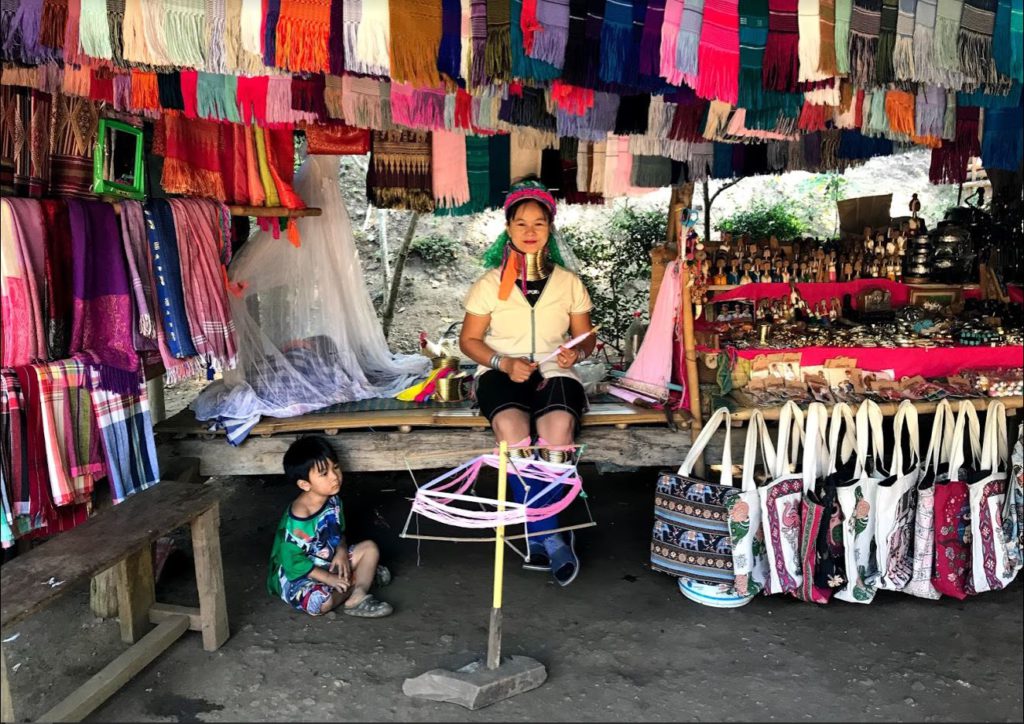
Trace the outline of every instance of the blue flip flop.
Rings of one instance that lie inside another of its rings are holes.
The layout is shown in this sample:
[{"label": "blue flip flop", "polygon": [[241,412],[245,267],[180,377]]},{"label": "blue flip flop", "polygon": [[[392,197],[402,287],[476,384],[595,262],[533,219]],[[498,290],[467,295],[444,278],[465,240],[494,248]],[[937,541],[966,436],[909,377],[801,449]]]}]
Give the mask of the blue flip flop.
[{"label": "blue flip flop", "polygon": [[577,576],[580,568],[579,561],[574,549],[574,531],[569,531],[569,541],[567,545],[559,535],[552,535],[545,542],[545,548],[549,555],[551,563],[550,569],[555,582],[564,587],[569,585]]}]

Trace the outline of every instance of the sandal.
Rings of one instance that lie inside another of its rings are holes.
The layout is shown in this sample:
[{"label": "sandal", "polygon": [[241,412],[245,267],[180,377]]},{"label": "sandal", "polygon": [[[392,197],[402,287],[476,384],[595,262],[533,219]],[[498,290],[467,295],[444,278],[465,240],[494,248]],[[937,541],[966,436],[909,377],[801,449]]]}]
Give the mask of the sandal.
[{"label": "sandal", "polygon": [[529,550],[529,558],[523,562],[522,567],[525,570],[547,572],[551,571],[551,563],[550,558],[545,550],[538,546],[530,545]]},{"label": "sandal", "polygon": [[352,607],[343,607],[343,612],[348,615],[357,617],[374,618],[384,617],[390,615],[393,611],[393,607],[389,604],[379,600],[371,595],[367,595],[356,605]]},{"label": "sandal", "polygon": [[381,587],[387,586],[391,582],[393,577],[389,569],[383,565],[377,565],[374,581],[374,586]]}]

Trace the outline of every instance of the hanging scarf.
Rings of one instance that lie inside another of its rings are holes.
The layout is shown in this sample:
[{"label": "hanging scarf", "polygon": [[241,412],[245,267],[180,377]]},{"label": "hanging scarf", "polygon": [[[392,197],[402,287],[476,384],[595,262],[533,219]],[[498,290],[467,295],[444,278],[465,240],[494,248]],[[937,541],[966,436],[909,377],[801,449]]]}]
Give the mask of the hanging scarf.
[{"label": "hanging scarf", "polygon": [[254,123],[258,125],[266,125],[266,109],[269,85],[269,80],[268,76],[250,77],[238,76],[236,90],[236,98],[239,108],[239,116],[242,122],[247,125]]},{"label": "hanging scarf", "polygon": [[86,99],[56,94],[54,98],[51,129],[51,172],[49,194],[64,197],[70,196],[82,198],[93,198],[92,183],[93,152],[91,148],[98,124],[98,110],[95,104]]},{"label": "hanging scarf", "polygon": [[162,119],[165,155],[161,180],[161,184],[166,192],[226,200],[226,191],[218,152],[220,140],[220,135],[217,123],[200,119],[188,120],[179,114],[163,114]]},{"label": "hanging scarf", "polygon": [[475,88],[487,85],[486,60],[487,30],[487,14],[488,10],[486,0],[471,0],[470,13],[470,85]]},{"label": "hanging scarf", "polygon": [[510,22],[511,71],[513,77],[538,81],[550,81],[558,78],[562,69],[547,62],[529,56],[525,47],[522,23],[523,0],[512,0],[510,7],[511,11]]},{"label": "hanging scarf", "polygon": [[[836,30],[836,0],[821,0],[819,9],[820,17],[819,25],[820,45],[820,56],[818,70],[821,76],[828,78],[838,75],[835,40]],[[838,144],[838,136],[836,136],[836,144]]]},{"label": "hanging scarf", "polygon": [[467,167],[466,138],[463,134],[440,130],[431,134],[432,183],[434,200],[438,208],[453,208],[467,203],[471,200]]},{"label": "hanging scarf", "polygon": [[769,0],[768,34],[764,56],[762,79],[763,84],[766,89],[782,92],[791,92],[796,91],[799,73],[799,46],[797,0]]},{"label": "hanging scarf", "polygon": [[461,37],[462,19],[462,5],[461,0],[442,0],[441,15],[441,38],[437,53],[436,65],[438,71],[454,81],[461,81],[462,41]]},{"label": "hanging scarf", "polygon": [[43,10],[43,0],[20,0],[17,4],[17,10],[12,14],[8,32],[2,38],[6,58],[17,59],[29,64],[44,62],[55,55],[52,49],[40,43],[40,32]]},{"label": "hanging scarf", "polygon": [[290,87],[291,96],[290,103],[291,109],[312,115],[314,119],[306,119],[321,122],[326,121],[329,115],[328,109],[325,103],[325,76],[321,74],[313,74],[305,77],[297,75],[292,77]]},{"label": "hanging scarf", "polygon": [[60,359],[68,356],[73,310],[71,290],[72,275],[71,262],[72,255],[70,225],[67,207],[63,201],[45,200],[40,202],[43,224],[46,231],[44,312],[46,329],[47,351],[46,357],[50,359]]},{"label": "hanging scarf", "polygon": [[1019,108],[987,109],[984,116],[984,126],[981,150],[982,164],[987,169],[1001,169],[1016,173],[1024,159],[1024,143],[1022,139],[1024,128]]},{"label": "hanging scarf", "polygon": [[941,138],[944,130],[944,119],[946,108],[946,93],[941,87],[933,85],[919,84],[915,105],[915,134],[922,137],[930,137]]},{"label": "hanging scarf", "polygon": [[68,11],[68,0],[43,0],[38,39],[39,43],[56,51],[50,55],[55,58],[62,58]]},{"label": "hanging scarf", "polygon": [[344,6],[343,0],[329,0],[329,16],[327,50],[328,56],[327,71],[336,75],[341,75],[345,69],[345,39]]},{"label": "hanging scarf", "polygon": [[511,79],[510,12],[511,14],[510,0],[490,0],[486,5],[486,44],[484,50],[484,72],[487,82],[496,83],[507,81]]},{"label": "hanging scarf", "polygon": [[[356,55],[353,59],[360,72],[371,75],[388,76],[390,67],[389,50],[391,44],[390,35],[389,4],[375,0],[362,0],[357,3],[358,7],[355,17],[358,23]],[[348,5],[346,5],[346,23],[348,19]],[[349,56],[346,48],[346,63]]]},{"label": "hanging scarf", "polygon": [[677,42],[684,10],[684,0],[666,0],[664,12],[664,18],[661,33],[659,71],[660,76],[668,83],[672,85],[682,85],[683,80],[682,75],[676,65]]},{"label": "hanging scarf", "polygon": [[230,216],[223,205],[201,199],[170,199],[169,203],[175,226],[186,314],[193,344],[199,355],[217,370],[234,369],[237,352],[234,324],[231,316],[225,287],[227,276],[223,263],[229,250],[226,240],[226,231]]},{"label": "hanging scarf", "polygon": [[639,47],[639,56],[638,71],[640,76],[653,79],[660,75],[661,59],[661,41],[667,0],[647,0]]},{"label": "hanging scarf", "polygon": [[487,137],[477,136],[465,136],[465,151],[469,198],[467,202],[446,212],[456,216],[470,215],[485,210],[488,206],[490,198],[489,161],[489,143]]},{"label": "hanging scarf", "polygon": [[957,137],[957,121],[958,117],[957,110],[957,94],[955,90],[947,89],[946,94],[946,111],[944,115],[944,127],[942,137],[942,141],[954,141]]},{"label": "hanging scarf", "polygon": [[342,79],[342,115],[346,123],[353,126],[378,130],[385,130],[383,106],[383,101],[381,93],[381,82],[371,78],[357,78],[346,74]]},{"label": "hanging scarf", "polygon": [[995,81],[995,68],[992,62],[992,52],[994,24],[998,0],[965,0],[958,39],[958,45],[961,67],[965,76],[980,82],[988,82]]},{"label": "hanging scarf", "polygon": [[110,204],[92,201],[68,200],[68,210],[71,232],[74,308],[71,334],[70,353],[85,362],[96,365],[103,389],[129,393],[139,385],[140,361],[134,349],[132,338],[132,305],[130,297],[130,284],[118,233],[116,217]]},{"label": "hanging scarf", "polygon": [[798,37],[799,81],[804,82],[811,82],[820,80],[825,77],[819,70],[821,59],[821,28],[819,0],[798,0]]},{"label": "hanging scarf", "polygon": [[[226,0],[207,0],[205,7],[205,19],[206,25],[209,29],[209,49],[206,62],[205,71],[221,74],[228,73],[227,41],[226,34],[227,11]],[[122,4],[125,0],[119,0]]]},{"label": "hanging scarf", "polygon": [[650,95],[642,95],[622,96],[619,104],[615,122],[614,133],[618,135],[644,135],[647,131],[648,125],[649,107],[651,100]]},{"label": "hanging scarf", "polygon": [[437,72],[437,60],[442,34],[442,11],[439,3],[414,0],[389,0],[390,38],[402,38],[401,42],[392,42],[390,48],[390,74],[393,82],[404,82],[420,87],[434,88],[441,82]]},{"label": "hanging scarf", "polygon": [[139,64],[151,64],[152,60],[147,46],[144,26],[145,18],[142,6],[143,0],[125,0],[122,28],[123,57],[128,63]]},{"label": "hanging scarf", "polygon": [[977,107],[957,106],[955,113],[955,139],[950,142],[944,142],[940,148],[933,149],[929,173],[929,177],[932,183],[963,183],[966,179],[968,161],[972,157],[980,155],[979,130],[980,111]]},{"label": "hanging scarf", "polygon": [[16,512],[28,516],[27,530],[42,528],[48,532],[48,524],[53,517],[53,507],[48,484],[48,469],[46,457],[46,443],[42,426],[41,412],[43,404],[41,400],[38,384],[32,366],[25,365],[16,368],[17,387],[22,397],[19,405],[24,413],[22,418],[24,447],[23,457],[25,464],[23,479],[27,483],[24,488],[16,493]]},{"label": "hanging scarf", "polygon": [[488,136],[488,143],[489,207],[498,208],[502,206],[509,191],[511,177],[510,176],[511,159],[510,138],[507,134]]},{"label": "hanging scarf", "polygon": [[738,96],[739,62],[739,27],[738,0],[706,0],[698,53],[698,72],[694,88],[698,96],[735,104]]},{"label": "hanging scarf", "polygon": [[280,18],[281,0],[263,0],[262,45],[262,55],[263,63],[268,67],[277,67],[276,29]]},{"label": "hanging scarf", "polygon": [[964,77],[962,71],[958,44],[960,23],[963,12],[964,0],[938,0],[934,42],[934,61],[937,67],[941,71],[945,87],[957,89],[964,83]]},{"label": "hanging scarf", "polygon": [[316,118],[314,114],[298,111],[293,108],[292,97],[293,99],[292,86],[294,81],[292,76],[270,76],[268,80],[266,102],[266,115],[267,127],[291,127],[300,121],[315,122]]},{"label": "hanging scarf", "polygon": [[850,78],[859,86],[867,88],[875,86],[876,78],[875,62],[878,49],[878,41],[881,25],[881,16],[882,0],[854,0],[850,29],[849,48]]},{"label": "hanging scarf", "polygon": [[183,111],[185,108],[185,102],[182,91],[181,78],[180,72],[174,71],[167,73],[157,73],[158,95],[160,105],[163,110],[179,110]]},{"label": "hanging scarf", "polygon": [[569,0],[536,0],[536,13],[537,29],[533,36],[532,46],[528,48],[527,55],[532,58],[543,61],[559,69],[563,67],[564,63],[569,30]]},{"label": "hanging scarf", "polygon": [[698,59],[705,0],[687,0],[684,6],[676,46],[676,68],[688,85],[695,86],[698,67]]},{"label": "hanging scarf", "polygon": [[762,65],[768,33],[768,0],[740,0],[738,7],[740,16],[739,34],[740,42],[740,67],[738,87],[737,106],[746,109],[756,109],[762,107],[766,90],[762,84]]},{"label": "hanging scarf", "polygon": [[895,79],[902,81],[912,80],[915,76],[913,37],[914,33],[915,18],[918,0],[898,0],[898,16],[896,28],[896,38],[893,53],[893,66]]},{"label": "hanging scarf", "polygon": [[885,113],[891,130],[900,136],[899,140],[905,141],[915,135],[915,96],[911,92],[895,90],[885,91]]},{"label": "hanging scarf", "polygon": [[263,24],[263,9],[261,0],[241,0],[241,5],[239,18],[240,24],[240,45],[243,52],[259,59],[262,66],[263,42],[262,28]]},{"label": "hanging scarf", "polygon": [[275,66],[294,72],[320,72],[329,70],[328,52],[331,26],[331,0],[281,0],[280,9],[275,28]]},{"label": "hanging scarf", "polygon": [[880,86],[895,81],[894,62],[893,57],[897,31],[898,17],[898,6],[899,0],[882,0],[882,5],[880,17],[880,29],[875,70],[875,79]]},{"label": "hanging scarf", "polygon": [[[180,360],[195,357],[196,351],[192,341],[185,305],[174,219],[169,202],[163,199],[156,199],[144,205],[148,243],[162,323],[157,324],[158,336],[162,334],[164,343],[172,356]],[[164,363],[170,373],[177,365],[173,362],[168,368],[168,360],[165,356]]]},{"label": "hanging scarf", "polygon": [[[602,45],[609,38],[610,48],[621,47],[621,54],[611,60],[613,65],[608,77],[630,88],[636,88],[639,84],[639,52],[647,6],[647,0],[616,0],[606,3],[605,20],[602,30]],[[603,65],[607,65],[609,60],[606,48],[602,47],[601,56]],[[624,26],[618,25],[622,19],[626,20]]]},{"label": "hanging scarf", "polygon": [[429,133],[416,131],[394,130],[390,131],[374,131],[371,143],[371,157],[367,177],[367,195],[373,205],[379,208],[403,209],[425,213],[433,210],[433,194],[430,173],[431,165],[430,142]]},{"label": "hanging scarf", "polygon": [[1024,0],[999,0],[998,4],[993,41],[993,59],[1000,74],[1024,83]]},{"label": "hanging scarf", "polygon": [[[182,67],[195,68],[204,67],[206,52],[209,46],[208,29],[206,25],[205,0],[164,0],[161,5],[165,6],[163,21],[165,25],[163,32],[166,44],[167,56],[171,64]],[[268,16],[268,28],[271,23]],[[272,0],[271,7],[275,6]]]},{"label": "hanging scarf", "polygon": [[528,87],[520,87],[518,93],[511,89],[508,96],[501,102],[498,115],[499,119],[513,125],[525,126],[547,131],[556,131],[556,119],[548,110],[544,89]]},{"label": "hanging scarf", "polygon": [[574,86],[592,88],[596,85],[598,69],[600,65],[600,35],[605,1],[601,0],[570,0],[570,9],[569,32],[562,75],[562,80]]},{"label": "hanging scarf", "polygon": [[934,51],[934,38],[937,15],[937,0],[918,0],[915,12],[913,39],[913,52],[914,56],[913,65],[916,79],[920,82],[938,85],[942,83],[942,75],[935,66]]},{"label": "hanging scarf", "polygon": [[234,122],[240,122],[237,97],[237,77],[202,72],[197,74],[196,104],[198,117],[206,119],[221,120],[230,120]]},{"label": "hanging scarf", "polygon": [[155,340],[156,336],[155,321],[153,315],[155,309],[153,277],[146,237],[145,221],[141,202],[125,200],[121,204],[120,211],[121,235],[131,280],[134,305],[133,339],[137,350],[156,349]]},{"label": "hanging scarf", "polygon": [[115,66],[122,68],[126,67],[123,52],[123,29],[125,10],[125,0],[105,0],[106,7],[105,11],[108,27],[108,36],[112,59]]},{"label": "hanging scarf", "polygon": [[2,359],[4,367],[22,366],[47,355],[46,320],[44,314],[44,289],[40,289],[40,281],[44,279],[45,265],[43,248],[36,248],[36,242],[43,244],[43,222],[38,202],[33,200],[6,198],[2,200],[2,230],[0,268],[3,280],[3,340]]}]

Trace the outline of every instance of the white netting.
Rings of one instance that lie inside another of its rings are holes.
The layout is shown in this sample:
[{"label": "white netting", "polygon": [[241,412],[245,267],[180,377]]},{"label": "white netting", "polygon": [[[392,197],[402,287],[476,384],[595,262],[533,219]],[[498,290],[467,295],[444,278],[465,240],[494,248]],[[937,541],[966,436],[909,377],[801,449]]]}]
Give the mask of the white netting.
[{"label": "white netting", "polygon": [[339,156],[309,156],[296,175],[295,189],[309,206],[322,208],[322,216],[298,219],[302,245],[297,249],[283,236],[275,240],[269,232],[259,232],[242,247],[229,268],[230,281],[246,284],[242,298],[230,295],[239,348],[237,368],[206,388],[192,405],[198,419],[249,420],[264,415],[287,418],[338,403],[377,397],[391,397],[430,371],[430,361],[422,355],[391,354],[367,290],[352,233],[351,222],[339,188]]}]

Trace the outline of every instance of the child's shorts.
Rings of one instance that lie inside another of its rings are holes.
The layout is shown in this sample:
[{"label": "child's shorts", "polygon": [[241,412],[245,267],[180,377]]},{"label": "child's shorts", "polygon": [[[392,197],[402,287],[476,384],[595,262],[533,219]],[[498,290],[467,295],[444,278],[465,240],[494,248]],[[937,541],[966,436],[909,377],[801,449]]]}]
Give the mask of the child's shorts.
[{"label": "child's shorts", "polygon": [[[328,602],[335,589],[328,585],[308,577],[304,577],[293,581],[287,582],[282,592],[285,600],[294,608],[312,615],[321,615],[323,606]],[[351,545],[348,550],[350,561],[355,547]]]}]

